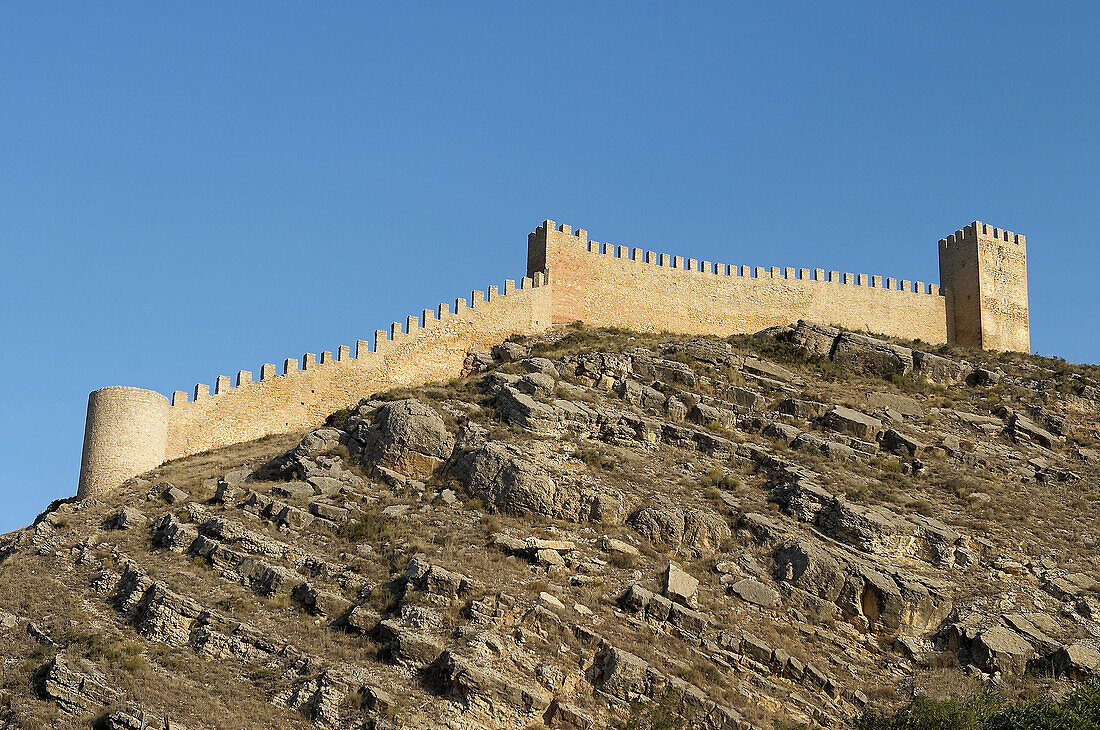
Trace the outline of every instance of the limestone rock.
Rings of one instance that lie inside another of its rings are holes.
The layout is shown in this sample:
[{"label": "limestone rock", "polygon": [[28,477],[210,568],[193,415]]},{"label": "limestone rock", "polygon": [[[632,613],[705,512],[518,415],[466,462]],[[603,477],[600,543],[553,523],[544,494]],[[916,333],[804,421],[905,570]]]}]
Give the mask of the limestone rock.
[{"label": "limestone rock", "polygon": [[107,529],[124,530],[145,525],[147,521],[143,513],[134,507],[124,506],[107,518],[104,525]]},{"label": "limestone rock", "polygon": [[1079,640],[1068,646],[1061,648],[1051,657],[1050,664],[1055,676],[1064,676],[1073,681],[1085,681],[1094,677],[1100,672],[1100,653],[1095,646],[1082,640]]},{"label": "limestone rock", "polygon": [[570,484],[560,484],[545,471],[529,461],[514,456],[498,445],[490,444],[457,458],[452,468],[453,473],[462,480],[469,493],[481,499],[491,509],[515,515],[540,514],[576,522],[585,521],[616,523],[623,520],[623,495],[608,490],[582,489]]},{"label": "limestone rock", "polygon": [[77,658],[70,658],[64,651],[57,654],[46,663],[42,670],[39,689],[43,696],[56,702],[63,711],[73,714],[95,711],[117,700],[119,696],[118,691],[112,688],[105,677],[84,660]]},{"label": "limestone rock", "polygon": [[997,625],[978,634],[971,646],[970,651],[975,664],[986,672],[999,672],[1012,675],[1023,675],[1029,661],[1034,657],[1034,651],[1031,645],[1017,633],[1001,625]]},{"label": "limestone rock", "polygon": [[419,479],[428,478],[451,454],[455,441],[438,413],[427,405],[415,399],[407,399],[386,404],[378,410],[369,426],[362,427],[356,433],[356,437],[363,445],[363,459],[366,463],[391,469],[405,476]]},{"label": "limestone rock", "polygon": [[819,546],[807,539],[800,539],[787,544],[776,550],[775,559],[779,579],[787,581],[801,589],[828,601],[835,602],[844,586],[845,578],[841,565],[835,558]]},{"label": "limestone rock", "polygon": [[741,580],[729,586],[730,591],[745,601],[766,608],[773,608],[780,604],[779,592],[751,578]]},{"label": "limestone rock", "polygon": [[670,563],[665,570],[663,577],[663,587],[664,595],[685,605],[695,605],[695,595],[699,585],[699,581],[674,563]]},{"label": "limestone rock", "polygon": [[559,375],[557,368],[551,360],[543,357],[532,357],[520,361],[520,366],[529,373],[536,373],[548,376],[552,379],[557,379]]},{"label": "limestone rock", "polygon": [[882,422],[878,419],[858,411],[840,405],[836,406],[824,416],[824,424],[834,430],[850,434],[862,440],[873,440],[876,434],[882,427]]},{"label": "limestone rock", "polygon": [[834,347],[832,358],[838,365],[857,371],[887,377],[894,375],[906,375],[912,372],[914,367],[912,350],[877,339],[845,331],[838,338]]}]

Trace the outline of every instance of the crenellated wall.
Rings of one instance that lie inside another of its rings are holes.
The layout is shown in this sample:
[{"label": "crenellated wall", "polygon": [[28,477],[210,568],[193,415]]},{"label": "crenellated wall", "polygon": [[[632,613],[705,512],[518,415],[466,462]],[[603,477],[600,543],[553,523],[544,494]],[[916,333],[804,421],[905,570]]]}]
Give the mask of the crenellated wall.
[{"label": "crenellated wall", "polygon": [[488,348],[514,334],[530,334],[550,327],[550,279],[538,271],[534,276],[522,279],[518,288],[513,280],[506,280],[503,289],[495,286],[473,291],[470,299],[457,299],[453,308],[447,303],[392,324],[389,330],[375,330],[373,348],[367,340],[357,340],[354,357],[349,346],[338,347],[336,357],[329,351],[285,360],[280,373],[273,364],[262,364],[259,378],[253,379],[251,371],[239,371],[234,381],[227,376],[217,376],[213,392],[208,384],[196,384],[191,399],[185,391],[174,392],[171,405],[163,395],[142,389],[114,387],[97,390],[90,395],[78,495],[86,497],[112,490],[124,481],[168,460],[278,433],[315,426],[335,410],[387,389],[458,377],[468,351]]},{"label": "crenellated wall", "polygon": [[272,364],[262,365],[260,379],[253,380],[249,371],[239,371],[233,388],[227,375],[218,377],[213,394],[205,383],[195,386],[193,401],[182,391],[175,392],[170,410],[165,458],[170,459],[268,435],[316,425],[335,410],[371,394],[394,387],[420,384],[459,376],[468,351],[498,344],[512,334],[530,334],[550,326],[550,289],[542,273],[537,272],[516,288],[512,280],[506,281],[503,291],[494,286],[472,293],[470,300],[457,299],[453,309],[447,303],[392,324],[390,330],[375,330],[373,350],[364,339],[357,342],[354,358],[349,347],[339,348],[336,358],[326,350],[319,359],[313,353],[285,360],[279,375]]},{"label": "crenellated wall", "polygon": [[598,325],[674,333],[724,335],[752,332],[802,319],[912,339],[1026,351],[1029,344],[1025,238],[976,222],[941,241],[939,245],[942,292],[936,284],[814,269],[740,267],[588,241],[587,231],[546,221],[528,236],[528,275],[517,289],[512,280],[456,301],[453,309],[445,303],[375,333],[373,347],[364,339],[349,347],[285,360],[280,373],[274,364],[262,364],[258,379],[249,370],[217,377],[213,386],[196,384],[192,396],[176,390],[170,404],[162,395],[138,388],[103,388],[90,395],[78,495],[99,495],[164,461],[265,436],[315,426],[335,410],[386,389],[448,379],[459,375],[469,349],[484,349],[513,335],[542,332],[553,324],[580,321]]},{"label": "crenellated wall", "polygon": [[528,270],[550,269],[555,281],[553,309],[555,323],[576,321],[648,331],[725,335],[755,332],[770,326],[786,324],[802,319],[934,343],[947,342],[946,302],[937,285],[820,269],[768,268],[729,265],[589,241],[587,231],[547,221],[528,237]]}]

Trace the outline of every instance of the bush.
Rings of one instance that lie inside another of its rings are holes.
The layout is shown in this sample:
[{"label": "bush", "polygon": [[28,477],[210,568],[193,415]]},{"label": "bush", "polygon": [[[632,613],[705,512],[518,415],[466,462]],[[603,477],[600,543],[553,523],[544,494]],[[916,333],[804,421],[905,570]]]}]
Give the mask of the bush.
[{"label": "bush", "polygon": [[851,724],[857,730],[1100,730],[1100,681],[1093,680],[1057,701],[1049,697],[1006,703],[993,692],[986,691],[962,700],[951,699],[937,700],[926,697],[918,697],[905,707],[892,714],[881,714],[870,710]]}]

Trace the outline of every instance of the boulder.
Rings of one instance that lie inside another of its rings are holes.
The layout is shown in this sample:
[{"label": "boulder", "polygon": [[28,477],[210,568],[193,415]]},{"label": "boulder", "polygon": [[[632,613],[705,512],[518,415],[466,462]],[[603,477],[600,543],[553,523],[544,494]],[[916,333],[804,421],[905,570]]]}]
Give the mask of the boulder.
[{"label": "boulder", "polygon": [[954,383],[962,381],[968,372],[968,366],[950,359],[928,353],[913,350],[914,370],[922,378],[933,382],[946,383]]},{"label": "boulder", "polygon": [[301,499],[309,499],[313,497],[315,493],[314,486],[310,483],[298,481],[291,481],[278,484],[271,488],[270,492],[275,495],[286,498]]},{"label": "boulder", "polygon": [[124,506],[107,518],[104,524],[107,529],[124,530],[145,525],[147,521],[143,513],[134,507]]},{"label": "boulder", "polygon": [[1008,425],[1008,432],[1013,441],[1017,443],[1032,443],[1047,449],[1053,449],[1061,446],[1063,440],[1042,428],[1026,417],[1016,413],[1010,417]]},{"label": "boulder", "polygon": [[407,399],[389,403],[379,408],[370,424],[359,427],[355,436],[363,445],[363,459],[365,463],[390,469],[408,477],[423,479],[429,477],[451,454],[455,441],[437,412],[429,406],[415,399]]},{"label": "boulder", "polygon": [[833,361],[846,369],[886,377],[893,375],[906,375],[914,371],[913,353],[911,349],[874,338],[849,332],[843,332],[837,339],[832,356]]},{"label": "boulder", "polygon": [[882,422],[878,419],[856,410],[837,405],[824,416],[823,425],[836,431],[847,433],[864,441],[873,440],[878,431],[882,428]]},{"label": "boulder", "polygon": [[529,353],[529,348],[516,342],[505,342],[498,345],[494,345],[492,349],[492,357],[501,362],[513,362],[521,360],[527,357]]},{"label": "boulder", "polygon": [[1080,640],[1058,650],[1050,659],[1050,664],[1055,676],[1060,677],[1066,677],[1073,681],[1085,681],[1094,677],[1100,672],[1100,654],[1096,647],[1084,641]]},{"label": "boulder", "polygon": [[587,521],[611,523],[621,522],[625,511],[624,500],[620,493],[609,490],[583,489],[571,484],[560,484],[547,473],[530,461],[514,456],[499,444],[489,444],[465,454],[454,462],[452,471],[462,482],[470,494],[481,499],[490,510],[521,516],[534,513],[575,522]]},{"label": "boulder", "polygon": [[534,372],[524,375],[516,384],[516,389],[523,393],[534,396],[548,396],[554,392],[556,381],[552,376],[541,372]]},{"label": "boulder", "polygon": [[799,320],[794,328],[784,335],[784,339],[794,345],[804,348],[812,354],[824,357],[831,357],[836,340],[841,335],[841,330],[837,328]]},{"label": "boulder", "polygon": [[971,657],[977,667],[988,673],[999,672],[1010,675],[1020,675],[1024,673],[1028,663],[1034,656],[1034,649],[1023,637],[1002,625],[998,625],[979,633],[970,646]]},{"label": "boulder", "polygon": [[845,584],[845,577],[841,564],[831,555],[809,539],[801,538],[776,549],[774,556],[777,568],[777,579],[791,583],[798,588],[828,601],[835,602]]},{"label": "boulder", "polygon": [[914,457],[920,456],[926,450],[926,445],[915,439],[894,429],[889,429],[884,432],[882,440],[882,447],[899,456]]},{"label": "boulder", "polygon": [[74,714],[97,711],[119,699],[119,691],[111,686],[106,677],[94,669],[90,662],[77,657],[70,658],[65,652],[61,652],[47,662],[40,673],[39,690],[41,695],[56,702],[63,711]]},{"label": "boulder", "polygon": [[714,551],[720,549],[723,543],[731,537],[731,532],[727,523],[718,514],[693,508],[683,509],[666,505],[660,505],[641,508],[628,519],[632,527],[652,543],[658,544],[663,543],[675,549],[682,546]]},{"label": "boulder", "polygon": [[506,675],[489,667],[482,661],[463,658],[448,650],[441,653],[438,657],[425,671],[425,680],[436,692],[460,704],[468,711],[491,717],[506,709],[523,714],[540,714],[549,708],[552,697],[535,684],[518,681],[521,675],[511,672]]},{"label": "boulder", "polygon": [[780,604],[780,596],[778,592],[754,579],[748,578],[729,585],[729,591],[745,601],[766,608],[773,608]]},{"label": "boulder", "polygon": [[783,414],[809,420],[823,416],[828,409],[828,406],[819,402],[787,398],[779,403],[778,407],[778,411]]},{"label": "boulder", "polygon": [[537,373],[549,376],[553,379],[557,379],[559,376],[558,370],[552,361],[543,357],[532,357],[520,361],[520,366],[529,373]]},{"label": "boulder", "polygon": [[663,575],[663,591],[665,596],[684,605],[695,605],[695,595],[699,585],[699,581],[675,564],[670,562]]}]

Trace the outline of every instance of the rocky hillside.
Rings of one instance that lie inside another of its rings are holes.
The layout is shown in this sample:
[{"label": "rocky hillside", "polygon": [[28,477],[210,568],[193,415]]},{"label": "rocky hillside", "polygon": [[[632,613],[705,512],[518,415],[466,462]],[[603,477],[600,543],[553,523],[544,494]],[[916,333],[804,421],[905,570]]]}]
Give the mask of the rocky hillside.
[{"label": "rocky hillside", "polygon": [[182,459],[127,483],[111,499],[54,503],[33,525],[0,538],[0,728],[174,728],[704,728],[839,727],[868,708],[898,707],[917,694],[964,694],[988,684],[1009,697],[1064,692],[1100,669],[1100,585],[1095,564],[1100,370],[1037,357],[949,351],[801,323],[748,337],[687,340],[576,326],[469,356],[467,378],[378,396],[335,413],[324,427]]}]

